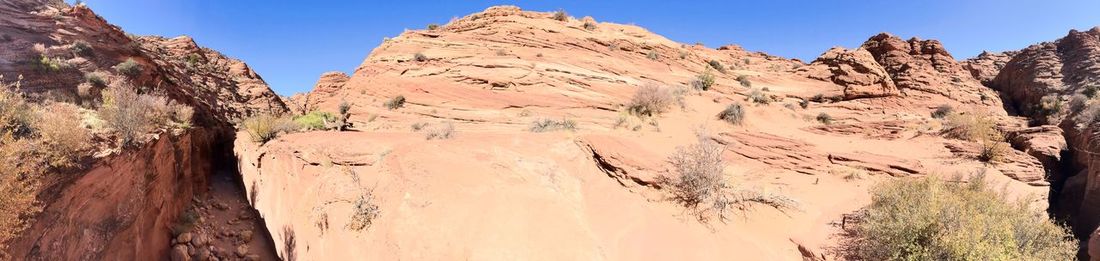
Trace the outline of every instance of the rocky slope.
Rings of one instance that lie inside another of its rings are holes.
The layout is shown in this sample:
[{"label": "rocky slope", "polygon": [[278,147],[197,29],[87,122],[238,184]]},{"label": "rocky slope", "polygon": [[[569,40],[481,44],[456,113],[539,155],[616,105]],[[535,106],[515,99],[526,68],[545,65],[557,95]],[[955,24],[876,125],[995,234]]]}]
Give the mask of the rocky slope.
[{"label": "rocky slope", "polygon": [[[349,78],[326,73],[313,92],[295,98],[308,108],[333,112],[341,102],[352,104],[353,132],[316,132],[287,135],[262,145],[239,139],[235,146],[250,199],[263,217],[284,259],[623,259],[725,259],[797,260],[836,255],[843,218],[869,202],[868,187],[879,180],[922,175],[984,172],[1015,196],[1036,195],[1042,208],[1048,190],[1044,162],[1057,159],[1063,139],[1052,129],[1027,127],[1026,119],[1008,116],[996,91],[989,89],[935,40],[906,40],[887,34],[873,36],[857,49],[832,48],[810,64],[728,46],[716,49],[677,43],[635,26],[596,22],[593,18],[555,20],[553,13],[523,11],[515,7],[493,7],[432,29],[408,31],[377,47]],[[695,143],[699,131],[724,146],[725,173],[740,188],[773,198],[798,202],[793,210],[750,204],[727,222],[700,222],[671,201],[659,177],[675,172],[667,159],[681,146]],[[978,144],[940,136],[941,120],[931,118],[931,112],[943,104],[964,111],[991,115],[1011,137],[1005,160],[986,164],[977,160]],[[678,106],[656,118],[632,118],[624,108],[636,91],[647,84],[684,90]],[[577,130],[542,133],[530,131],[535,121],[573,119]],[[734,102],[745,106],[745,123],[731,126],[714,116]],[[709,91],[690,90],[693,80],[709,71],[717,80]],[[454,125],[453,138],[438,140],[424,137],[445,131]],[[397,95],[407,99],[403,106],[384,106]]]},{"label": "rocky slope", "polygon": [[[14,0],[0,3],[0,72],[6,82],[21,78],[20,91],[33,102],[58,102],[71,103],[94,109],[102,101],[98,94],[107,85],[89,80],[92,73],[105,83],[126,82],[137,87],[139,92],[165,96],[170,100],[195,108],[193,127],[183,132],[159,132],[154,140],[137,148],[124,150],[104,149],[89,157],[83,168],[60,173],[44,170],[37,176],[46,180],[36,199],[44,211],[30,219],[29,228],[18,237],[0,245],[8,245],[0,257],[24,260],[155,260],[168,258],[174,228],[186,222],[180,215],[210,190],[208,178],[232,149],[227,146],[235,135],[234,122],[258,113],[283,113],[289,110],[257,75],[243,63],[197,45],[188,37],[169,38],[130,36],[82,5],[69,6],[60,1]],[[115,66],[131,59],[141,68],[130,75]],[[96,139],[95,144],[110,143]]]},{"label": "rocky slope", "polygon": [[[1060,126],[1064,133],[1068,148],[1063,153],[1067,159],[1057,171],[1052,172],[1057,197],[1052,208],[1054,213],[1066,219],[1080,238],[1088,238],[1100,223],[1100,202],[1096,201],[1097,189],[1093,185],[1100,172],[1090,167],[1097,158],[1094,152],[1098,149],[1093,141],[1096,137],[1095,110],[1096,112],[1095,91],[1100,88],[1100,26],[1087,31],[1072,30],[1063,38],[1030,46],[1016,53],[990,83],[992,87],[1004,92],[1013,106],[1036,120]],[[1055,106],[1051,109],[1046,104],[1064,102],[1068,106]],[[1100,244],[1093,244],[1089,251],[1093,253]]]}]

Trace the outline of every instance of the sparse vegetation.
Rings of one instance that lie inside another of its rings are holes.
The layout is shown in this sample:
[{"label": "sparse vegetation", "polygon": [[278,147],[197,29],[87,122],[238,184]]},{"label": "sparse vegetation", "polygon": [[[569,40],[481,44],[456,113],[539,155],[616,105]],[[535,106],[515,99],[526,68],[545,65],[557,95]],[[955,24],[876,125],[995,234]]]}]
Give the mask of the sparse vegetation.
[{"label": "sparse vegetation", "polygon": [[73,42],[69,49],[74,55],[87,57],[93,55],[93,50],[91,46],[86,42],[81,40],[76,40],[78,41]]},{"label": "sparse vegetation", "polygon": [[294,121],[288,118],[264,114],[265,115],[258,115],[248,119],[243,122],[243,128],[250,136],[253,142],[265,143],[276,138],[279,134],[297,131],[299,127]]},{"label": "sparse vegetation", "polygon": [[858,218],[858,223],[851,229],[853,237],[850,259],[869,260],[1074,260],[1077,250],[1077,242],[1067,230],[1051,222],[1045,213],[1031,206],[1027,198],[1011,200],[1001,191],[984,179],[984,174],[979,173],[965,180],[960,177],[951,183],[933,175],[916,179],[893,179],[877,186],[872,190],[872,203]]},{"label": "sparse vegetation", "polygon": [[406,101],[406,99],[403,95],[399,95],[386,101],[383,105],[386,108],[390,110],[395,110],[403,107]]},{"label": "sparse vegetation", "polygon": [[714,85],[715,81],[715,77],[712,72],[708,69],[702,73],[696,76],[696,77],[691,83],[692,88],[697,90],[706,91],[710,89]]},{"label": "sparse vegetation", "polygon": [[1087,85],[1083,88],[1082,93],[1084,95],[1090,99],[1095,98],[1100,91],[1100,85],[1094,84],[1091,84]]},{"label": "sparse vegetation", "polygon": [[942,119],[953,112],[953,107],[947,104],[943,104],[939,106],[931,113],[931,117],[932,117],[936,119]]},{"label": "sparse vegetation", "polygon": [[1086,96],[1082,94],[1076,94],[1071,97],[1069,104],[1069,109],[1071,113],[1079,112],[1087,106],[1090,99]]},{"label": "sparse vegetation", "polygon": [[116,131],[119,135],[119,140],[122,146],[126,146],[135,145],[139,136],[151,132],[154,127],[152,111],[150,99],[144,97],[136,92],[135,88],[131,86],[122,84],[114,84],[102,91],[103,103],[99,110],[99,115],[105,122],[107,126]]},{"label": "sparse vegetation", "polygon": [[670,88],[662,87],[652,83],[641,86],[637,89],[633,97],[627,105],[626,108],[629,113],[638,116],[655,116],[667,111],[672,104],[677,102],[678,98]]},{"label": "sparse vegetation", "polygon": [[1043,123],[1047,122],[1045,118],[1059,114],[1061,111],[1063,106],[1063,102],[1060,96],[1055,94],[1051,94],[1043,97],[1040,99],[1040,103],[1038,105],[1035,109],[1035,113],[1040,117],[1044,118]]},{"label": "sparse vegetation", "polygon": [[143,70],[142,66],[133,59],[129,57],[127,60],[113,67],[118,73],[131,77],[136,77],[140,75]]},{"label": "sparse vegetation", "polygon": [[728,123],[735,125],[741,125],[744,119],[745,112],[741,104],[735,103],[734,104],[730,104],[727,108],[718,114],[718,118]]},{"label": "sparse vegetation", "polygon": [[833,117],[828,114],[824,112],[820,112],[815,118],[817,121],[823,124],[830,125],[833,121]]},{"label": "sparse vegetation", "polygon": [[709,62],[708,60],[708,65],[712,68],[718,71],[718,72],[725,73],[726,71],[725,67],[718,61],[716,60],[710,60]]},{"label": "sparse vegetation", "polygon": [[576,130],[576,122],[571,119],[563,119],[559,120],[547,119],[543,118],[535,121],[531,123],[529,130],[532,132],[545,132],[559,130]]},{"label": "sparse vegetation", "polygon": [[655,61],[659,59],[659,56],[656,51],[651,50],[646,53],[646,55],[647,59],[654,60],[656,60]]},{"label": "sparse vegetation", "polygon": [[761,104],[766,105],[771,103],[772,102],[772,98],[768,96],[768,95],[760,90],[755,89],[750,92],[750,93],[747,98],[747,100],[756,104]]},{"label": "sparse vegetation", "polygon": [[560,9],[554,13],[552,17],[555,21],[556,20],[564,22],[568,21],[569,17],[567,13],[563,10]]},{"label": "sparse vegetation", "polygon": [[428,140],[444,139],[448,139],[452,138],[454,130],[453,124],[449,122],[444,123],[436,124],[429,126],[425,134],[425,138]]},{"label": "sparse vegetation", "polygon": [[71,104],[63,103],[50,103],[38,110],[38,119],[35,123],[34,128],[37,135],[37,142],[33,144],[32,149],[45,160],[45,165],[55,169],[70,169],[79,167],[79,161],[91,148],[91,133],[81,125],[82,118],[79,108]]},{"label": "sparse vegetation", "polygon": [[429,60],[427,56],[421,53],[415,53],[413,57],[413,60],[417,62],[424,62]]},{"label": "sparse vegetation", "polygon": [[752,84],[747,75],[739,75],[737,78],[737,80],[740,84],[741,86],[746,87],[752,87]]},{"label": "sparse vegetation", "polygon": [[97,72],[89,72],[84,75],[85,77],[85,81],[90,84],[94,87],[101,88],[103,88],[107,86],[107,82],[104,78],[104,74]]},{"label": "sparse vegetation", "polygon": [[824,94],[819,93],[817,94],[816,94],[809,99],[811,101],[819,103],[822,103],[826,101]]},{"label": "sparse vegetation", "polygon": [[354,202],[354,204],[351,219],[347,225],[348,228],[353,230],[360,231],[369,227],[381,213],[381,211],[379,207],[373,203],[373,191],[369,191],[359,196]]},{"label": "sparse vegetation", "polygon": [[432,24],[428,24],[427,27],[428,30],[432,30],[432,31],[436,30],[440,28],[440,26],[439,24],[431,23]]},{"label": "sparse vegetation", "polygon": [[597,29],[597,25],[595,23],[586,21],[583,25],[583,28],[590,31],[594,31]]},{"label": "sparse vegetation", "polygon": [[672,194],[672,199],[686,207],[701,221],[706,221],[713,215],[724,221],[729,211],[735,208],[744,209],[752,202],[765,204],[782,210],[798,208],[798,203],[794,200],[782,195],[754,190],[739,189],[729,183],[723,173],[725,165],[722,155],[725,147],[712,140],[707,134],[698,134],[698,143],[680,148],[668,159],[678,176],[671,178],[664,176],[660,177],[660,182],[668,185]]},{"label": "sparse vegetation", "polygon": [[803,109],[807,109],[809,105],[809,100],[805,99],[801,99],[798,103],[801,108]]},{"label": "sparse vegetation", "polygon": [[307,131],[318,130],[326,130],[329,123],[336,121],[336,115],[327,112],[319,111],[314,111],[300,116],[294,117],[293,121],[302,129]]},{"label": "sparse vegetation", "polygon": [[1100,122],[1100,105],[1094,102],[1088,103],[1085,107],[1078,115],[1073,118],[1076,123],[1075,128],[1079,130],[1095,125],[1098,122]]},{"label": "sparse vegetation", "polygon": [[63,61],[59,58],[51,58],[45,55],[40,55],[38,59],[32,60],[34,67],[43,72],[56,72],[60,71],[69,67],[67,63]]},{"label": "sparse vegetation", "polygon": [[996,123],[990,116],[979,113],[960,113],[947,115],[942,133],[947,137],[958,139],[978,142],[979,148],[977,159],[984,162],[996,162],[1001,160],[1007,149],[1004,143],[1004,136],[1000,131],[996,129]]}]

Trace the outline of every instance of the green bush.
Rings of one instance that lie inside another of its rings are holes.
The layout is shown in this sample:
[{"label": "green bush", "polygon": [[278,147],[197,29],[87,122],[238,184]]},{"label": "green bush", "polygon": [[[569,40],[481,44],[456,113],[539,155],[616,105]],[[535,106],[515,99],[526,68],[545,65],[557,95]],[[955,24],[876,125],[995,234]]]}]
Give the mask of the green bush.
[{"label": "green bush", "polygon": [[307,114],[295,117],[293,121],[302,128],[306,130],[323,130],[327,129],[326,123],[330,124],[336,122],[337,116],[331,113],[319,111],[314,111]]},{"label": "green bush", "polygon": [[39,70],[45,72],[56,72],[60,71],[69,67],[70,66],[59,58],[51,58],[44,55],[40,55],[38,59],[32,60],[33,65]]},{"label": "green bush", "polygon": [[127,60],[113,67],[118,73],[131,77],[136,77],[140,75],[143,71],[143,67],[132,58],[128,58]]},{"label": "green bush", "polygon": [[744,119],[745,112],[741,104],[735,103],[734,104],[730,104],[727,108],[718,114],[718,118],[731,124],[737,125],[741,125]]},{"label": "green bush", "polygon": [[984,180],[984,174],[980,173],[966,180],[959,179],[949,182],[933,176],[916,179],[898,179],[887,181],[872,189],[872,203],[860,217],[853,231],[855,237],[853,251],[856,259],[867,260],[1075,260],[1078,244],[1067,230],[1051,222],[1043,211],[1032,207],[1027,199],[1010,201],[1002,190]]}]

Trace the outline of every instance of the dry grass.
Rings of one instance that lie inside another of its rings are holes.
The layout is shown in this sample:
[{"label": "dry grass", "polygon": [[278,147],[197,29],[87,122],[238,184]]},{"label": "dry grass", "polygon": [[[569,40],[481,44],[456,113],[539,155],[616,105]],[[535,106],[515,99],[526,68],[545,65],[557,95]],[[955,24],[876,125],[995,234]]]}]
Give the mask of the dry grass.
[{"label": "dry grass", "polygon": [[700,221],[705,222],[712,216],[716,216],[723,221],[727,219],[727,215],[734,209],[747,209],[750,203],[756,203],[771,206],[781,210],[798,208],[798,202],[783,195],[757,189],[743,189],[733,186],[725,177],[723,173],[725,165],[722,155],[725,148],[713,140],[706,134],[698,134],[699,143],[679,148],[669,159],[677,175],[672,178],[665,176],[660,177],[660,182],[666,184],[671,190],[673,200],[684,206],[696,216]]},{"label": "dry grass", "polygon": [[445,123],[434,124],[430,126],[426,129],[425,136],[426,140],[449,139],[453,137],[454,127],[452,123],[448,122],[443,122]]},{"label": "dry grass", "polygon": [[301,127],[291,119],[287,117],[281,117],[265,114],[263,115],[258,115],[245,120],[242,124],[243,128],[249,134],[252,141],[257,142],[262,144],[274,139],[283,133],[287,133],[296,131]]},{"label": "dry grass", "polygon": [[373,203],[373,191],[367,191],[355,199],[351,219],[346,226],[350,229],[358,231],[368,228],[373,224],[374,220],[381,215],[381,211],[379,207]]},{"label": "dry grass", "polygon": [[677,94],[672,88],[662,87],[652,83],[648,83],[638,88],[632,98],[626,106],[627,111],[631,114],[638,116],[655,116],[667,111],[671,105],[678,103],[682,103],[682,96]]},{"label": "dry grass", "polygon": [[560,130],[576,130],[576,122],[571,119],[563,119],[559,120],[547,119],[539,119],[531,123],[529,131],[534,132],[544,132]]},{"label": "dry grass", "polygon": [[743,122],[745,116],[745,112],[741,104],[736,103],[730,104],[727,108],[718,114],[718,118],[728,123],[735,125],[741,125]]},{"label": "dry grass", "polygon": [[1067,230],[1051,222],[1043,211],[1033,208],[1027,199],[1011,200],[984,179],[984,174],[980,173],[966,180],[958,179],[950,183],[934,176],[915,179],[900,179],[888,181],[872,189],[872,203],[860,217],[858,223],[852,228],[851,259],[868,260],[1074,260],[1077,250],[1077,242]]}]

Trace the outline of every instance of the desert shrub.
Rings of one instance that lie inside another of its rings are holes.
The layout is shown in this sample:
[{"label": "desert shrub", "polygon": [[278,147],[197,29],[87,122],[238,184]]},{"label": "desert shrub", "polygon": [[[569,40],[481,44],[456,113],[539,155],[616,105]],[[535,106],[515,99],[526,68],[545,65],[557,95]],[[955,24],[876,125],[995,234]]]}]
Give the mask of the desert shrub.
[{"label": "desert shrub", "polygon": [[143,98],[143,95],[137,93],[135,89],[131,86],[123,84],[113,84],[102,91],[103,103],[99,109],[99,116],[103,119],[107,126],[116,131],[119,135],[119,140],[122,146],[136,145],[138,136],[152,131],[155,126],[156,112],[152,105],[153,101],[149,98]]},{"label": "desert shrub", "polygon": [[19,91],[20,85],[19,81],[11,83],[5,83],[0,75],[0,134],[10,134],[15,138],[19,138],[27,136],[31,134],[33,130],[34,117],[32,107],[26,100],[22,93]]},{"label": "desert shrub", "polygon": [[415,53],[413,57],[413,60],[417,62],[424,62],[429,60],[429,58],[425,55],[421,53]]},{"label": "desert shrub", "polygon": [[368,228],[381,213],[381,211],[379,207],[373,203],[373,198],[372,191],[368,191],[357,198],[354,203],[351,219],[347,225],[347,228],[358,231]]},{"label": "desert shrub", "polygon": [[410,125],[410,127],[412,130],[417,132],[421,130],[425,127],[428,126],[428,123],[422,122],[418,122]]},{"label": "desert shrub", "polygon": [[390,110],[394,110],[403,107],[406,101],[405,97],[403,95],[399,95],[385,102],[384,102],[383,106],[388,109]]},{"label": "desert shrub", "polygon": [[701,208],[706,209],[715,208],[720,211],[724,209],[718,201],[722,192],[728,185],[723,175],[724,163],[722,156],[724,149],[721,145],[707,138],[700,137],[699,143],[679,148],[676,153],[669,157],[669,161],[678,175],[675,179],[671,180],[673,198],[677,201],[690,208]]},{"label": "desert shrub", "polygon": [[1063,106],[1061,97],[1055,94],[1042,97],[1039,104],[1036,108],[1036,113],[1040,116],[1048,116],[1055,115],[1061,112],[1062,106]]},{"label": "desert shrub", "polygon": [[56,72],[60,71],[69,67],[67,63],[63,61],[59,58],[51,58],[45,55],[40,55],[38,59],[33,59],[32,63],[34,67],[43,72]]},{"label": "desert shrub", "polygon": [[808,108],[809,104],[809,100],[805,99],[801,99],[798,103],[799,106],[803,109],[804,109]]},{"label": "desert shrub", "polygon": [[431,23],[432,24],[428,24],[427,27],[428,30],[437,30],[440,26],[439,24]]},{"label": "desert shrub", "polygon": [[747,100],[756,104],[765,104],[763,105],[769,104],[773,100],[768,95],[760,90],[755,89],[750,92],[750,93],[747,98]]},{"label": "desert shrub", "polygon": [[506,51],[502,49],[498,50],[496,52],[497,57],[498,56],[506,56],[508,55],[507,51]]},{"label": "desert shrub", "polygon": [[1089,99],[1088,97],[1082,94],[1074,94],[1071,98],[1068,104],[1069,105],[1069,109],[1071,113],[1075,113],[1080,111],[1088,105]]},{"label": "desert shrub", "polygon": [[819,122],[827,125],[832,123],[833,121],[833,117],[828,114],[824,112],[821,112],[814,118]]},{"label": "desert shrub", "polygon": [[26,176],[32,173],[28,166],[21,164],[22,160],[20,148],[25,147],[8,132],[0,132],[0,259],[13,260],[10,256],[5,256],[7,252],[5,242],[17,236],[30,224],[28,218],[33,216],[40,211],[42,207],[36,199],[39,184],[37,180]]},{"label": "desert shrub", "polygon": [[576,122],[571,119],[551,120],[553,119],[540,119],[531,123],[529,130],[532,132],[545,132],[559,130],[576,130]]},{"label": "desert shrub", "polygon": [[735,103],[734,104],[730,104],[727,108],[718,114],[718,118],[728,123],[736,125],[741,125],[744,119],[745,112],[741,104]]},{"label": "desert shrub", "polygon": [[655,52],[657,51],[650,50],[650,51],[646,53],[647,60],[648,59],[653,60],[657,60],[659,59],[659,55]]},{"label": "desert shrub", "polygon": [[191,128],[193,121],[194,109],[190,106],[174,102],[169,102],[167,106],[168,106],[168,110],[171,121],[174,127],[184,129]]},{"label": "desert shrub", "polygon": [[953,109],[950,105],[946,104],[941,104],[943,105],[939,105],[931,114],[931,117],[938,119],[942,119],[948,115],[953,111]]},{"label": "desert shrub", "polygon": [[726,72],[725,68],[719,61],[715,60],[710,60],[709,62],[708,60],[708,65],[712,68],[722,73],[724,73]]},{"label": "desert shrub", "polygon": [[36,154],[42,156],[47,166],[57,169],[66,169],[78,167],[79,159],[91,149],[91,135],[88,129],[83,127],[81,113],[76,106],[65,103],[51,103],[42,108],[38,112],[40,120],[35,122],[35,128],[37,136],[35,150]]},{"label": "desert shrub", "polygon": [[1074,116],[1074,120],[1076,124],[1075,128],[1080,130],[1088,127],[1092,126],[1098,122],[1100,122],[1100,106],[1096,103],[1091,103],[1085,106],[1085,107],[1078,115]]},{"label": "desert shrub", "polygon": [[825,102],[826,100],[824,94],[818,93],[811,97],[810,100],[811,101],[819,103]]},{"label": "desert shrub", "polygon": [[107,86],[107,82],[104,78],[104,76],[102,73],[94,72],[89,72],[84,75],[85,77],[85,81],[93,86],[98,88],[102,88]]},{"label": "desert shrub", "polygon": [[76,40],[78,41],[73,42],[69,49],[74,54],[80,56],[90,56],[93,54],[93,50],[91,46],[86,42],[81,40]]},{"label": "desert shrub", "polygon": [[897,179],[884,182],[872,189],[872,203],[866,209],[853,229],[853,259],[870,260],[1074,260],[1077,250],[1077,242],[1067,230],[1051,222],[1045,213],[1031,206],[1027,199],[1009,200],[1004,193],[984,179],[984,174],[979,173],[966,180],[946,181],[934,176],[911,179]]},{"label": "desert shrub", "polygon": [[649,83],[638,88],[626,107],[627,111],[631,114],[639,116],[654,116],[666,112],[670,106],[678,100],[677,95],[669,88],[661,87],[653,83]]},{"label": "desert shrub", "polygon": [[597,29],[597,25],[595,23],[591,22],[586,22],[583,24],[583,28],[590,31],[593,31]]},{"label": "desert shrub", "polygon": [[699,90],[706,91],[710,89],[714,85],[715,81],[715,77],[712,72],[708,69],[702,73],[696,76],[696,77],[691,83],[692,88]]},{"label": "desert shrub", "polygon": [[1100,92],[1100,85],[1092,84],[1085,86],[1082,91],[1082,94],[1091,99],[1091,98],[1095,98],[1098,92]]},{"label": "desert shrub", "polygon": [[243,127],[253,141],[263,144],[281,135],[279,134],[297,131],[300,127],[291,119],[285,117],[281,117],[264,114],[249,118],[243,121]]},{"label": "desert shrub", "polygon": [[747,75],[740,75],[735,79],[744,87],[752,87],[752,84]]},{"label": "desert shrub", "polygon": [[995,127],[995,121],[988,115],[980,113],[958,113],[947,115],[944,125],[942,133],[947,137],[956,139],[972,141],[979,141],[990,138],[995,135],[999,135],[999,131]]},{"label": "desert shrub", "polygon": [[326,123],[335,122],[337,117],[337,116],[331,113],[320,111],[314,111],[303,115],[294,117],[293,121],[303,129],[306,130],[323,130],[327,129]]},{"label": "desert shrub", "polygon": [[142,73],[143,69],[142,65],[137,62],[132,58],[128,58],[125,62],[120,63],[113,67],[118,73],[131,77],[137,77]]},{"label": "desert shrub", "polygon": [[560,9],[554,13],[552,17],[555,20],[561,21],[563,22],[568,21],[569,17],[567,13],[563,10],[560,10]]},{"label": "desert shrub", "polygon": [[444,122],[446,123],[435,124],[431,126],[427,130],[424,137],[428,140],[443,139],[449,139],[453,136],[454,128],[453,124],[449,122]]},{"label": "desert shrub", "polygon": [[1004,156],[1007,152],[1006,150],[1005,143],[1002,142],[1004,137],[996,136],[985,139],[979,141],[979,153],[977,156],[977,160],[984,162],[997,162],[1003,160]]}]

